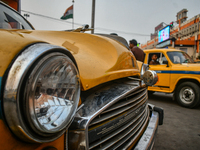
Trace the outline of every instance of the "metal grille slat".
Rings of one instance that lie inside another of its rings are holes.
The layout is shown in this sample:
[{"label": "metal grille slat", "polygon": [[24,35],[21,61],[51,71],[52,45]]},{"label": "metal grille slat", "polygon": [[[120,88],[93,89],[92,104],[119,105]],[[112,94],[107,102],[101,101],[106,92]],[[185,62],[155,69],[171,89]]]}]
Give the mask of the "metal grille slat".
[{"label": "metal grille slat", "polygon": [[[132,143],[131,144],[135,141],[136,141],[136,140],[139,136],[144,130],[144,129],[146,126],[149,120],[148,118],[149,114],[149,110],[148,112],[147,110],[145,118],[143,119],[140,128],[138,125],[137,130],[134,130],[128,135],[116,144],[109,149],[118,149],[116,148],[121,149],[127,149],[130,145],[128,144]],[[126,143],[128,141],[128,140],[132,141],[130,143],[126,144],[123,143]]]},{"label": "metal grille slat", "polygon": [[144,109],[142,113],[135,118],[134,119],[123,126],[116,130],[115,131],[115,132],[110,134],[105,137],[101,138],[101,140],[99,140],[95,142],[94,142],[90,145],[89,149],[91,149],[97,146],[110,139],[124,130],[139,120],[145,112],[147,110]]},{"label": "metal grille slat", "polygon": [[101,113],[102,114],[109,112],[124,106],[134,102],[136,101],[145,95],[147,90],[141,89],[143,90],[141,90],[138,92],[138,91],[134,93],[134,95],[137,94],[142,91],[144,91],[139,95],[137,95],[137,96],[130,99],[126,100],[119,101],[119,102],[113,105],[113,106],[106,110]]},{"label": "metal grille slat", "polygon": [[132,144],[137,142],[145,129],[147,124],[149,120],[149,109],[147,105],[147,98],[148,100],[147,89],[144,87],[136,87],[135,90],[122,97],[117,101],[105,109],[93,118],[88,125],[88,144],[90,150],[99,149],[126,149]]},{"label": "metal grille slat", "polygon": [[121,143],[123,140],[127,140],[128,139],[138,131],[141,127],[146,119],[145,119],[147,116],[147,112],[145,112],[145,115],[141,118],[140,119],[137,123],[138,124],[133,124],[127,128],[127,129],[120,133],[116,136],[102,144],[103,145],[99,148],[94,148],[97,149],[114,149],[111,147],[117,147],[115,146],[119,144],[117,143]]},{"label": "metal grille slat", "polygon": [[125,98],[130,97],[136,94],[145,90],[148,90],[146,88],[143,88],[139,89],[139,90],[132,93],[126,96]]},{"label": "metal grille slat", "polygon": [[143,99],[137,102],[127,106],[121,108],[111,112],[107,114],[102,115],[100,118],[96,118],[90,123],[90,127],[91,126],[95,124],[99,123],[108,119],[113,118],[113,117],[119,115],[117,114],[121,114],[126,111],[137,105],[139,105],[135,108],[138,108],[139,107],[147,101],[147,96],[146,94],[144,98],[143,96]]}]

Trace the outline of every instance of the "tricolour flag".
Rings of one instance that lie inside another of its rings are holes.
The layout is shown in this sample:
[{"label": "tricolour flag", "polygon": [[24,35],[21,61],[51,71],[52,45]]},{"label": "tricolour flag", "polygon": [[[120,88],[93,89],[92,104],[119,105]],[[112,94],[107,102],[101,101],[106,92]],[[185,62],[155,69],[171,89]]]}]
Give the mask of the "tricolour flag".
[{"label": "tricolour flag", "polygon": [[68,8],[67,8],[64,14],[60,19],[67,20],[65,19],[73,18],[73,5],[72,5]]}]

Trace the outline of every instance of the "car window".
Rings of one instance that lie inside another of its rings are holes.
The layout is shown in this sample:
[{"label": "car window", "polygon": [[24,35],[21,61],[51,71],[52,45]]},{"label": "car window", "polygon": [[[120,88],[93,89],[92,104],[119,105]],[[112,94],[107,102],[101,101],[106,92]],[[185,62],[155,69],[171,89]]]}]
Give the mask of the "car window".
[{"label": "car window", "polygon": [[159,65],[160,63],[159,62],[160,56],[161,58],[161,53],[149,53],[148,62],[149,65]]},{"label": "car window", "polygon": [[194,61],[192,59],[187,53],[179,51],[175,51],[173,52],[167,52],[168,57],[169,57],[172,62],[172,63],[176,64],[183,63],[194,63]]},{"label": "car window", "polygon": [[5,6],[1,4],[0,5],[0,28],[3,29],[30,29],[28,30],[33,29],[31,26],[24,18],[14,11]]},{"label": "car window", "polygon": [[159,62],[162,66],[164,64],[168,64],[168,61],[163,53],[162,54]]},{"label": "car window", "polygon": [[[149,59],[147,60],[149,60],[148,64],[153,65],[159,65],[168,64],[168,62],[164,54],[162,53],[150,53],[149,55]],[[157,62],[151,63],[153,55],[157,55],[157,57],[156,61]]]}]

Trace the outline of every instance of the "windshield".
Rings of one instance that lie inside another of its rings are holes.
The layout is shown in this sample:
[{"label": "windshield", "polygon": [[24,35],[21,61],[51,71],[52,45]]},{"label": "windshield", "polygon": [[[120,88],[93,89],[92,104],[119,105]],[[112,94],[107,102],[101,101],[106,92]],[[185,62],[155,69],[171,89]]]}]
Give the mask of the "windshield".
[{"label": "windshield", "polygon": [[176,64],[183,63],[194,63],[194,61],[192,59],[187,53],[183,52],[179,51],[181,52],[177,51],[173,51],[175,52],[167,52],[168,56],[172,62],[172,63]]},{"label": "windshield", "polygon": [[14,11],[5,6],[0,3],[0,29],[30,29],[28,30],[33,29],[29,23],[21,16]]}]

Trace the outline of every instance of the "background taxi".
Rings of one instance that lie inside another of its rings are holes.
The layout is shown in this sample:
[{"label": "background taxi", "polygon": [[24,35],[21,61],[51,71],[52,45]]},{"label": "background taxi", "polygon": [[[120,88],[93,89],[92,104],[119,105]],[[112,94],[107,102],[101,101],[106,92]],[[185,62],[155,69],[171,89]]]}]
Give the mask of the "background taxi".
[{"label": "background taxi", "polygon": [[156,72],[158,76],[158,81],[155,85],[151,86],[148,87],[149,93],[151,94],[156,91],[158,92],[173,93],[174,93],[174,97],[180,105],[184,107],[193,108],[199,105],[200,101],[200,92],[199,94],[200,89],[199,85],[200,81],[200,64],[196,63],[192,60],[188,54],[180,50],[172,49],[152,49],[150,50],[144,50],[145,54],[145,58],[144,62],[148,64],[150,69],[156,71]]}]

